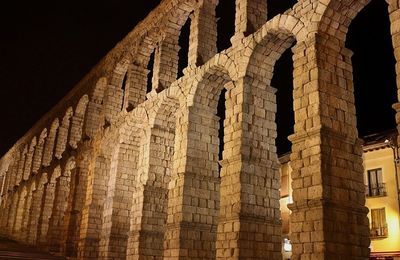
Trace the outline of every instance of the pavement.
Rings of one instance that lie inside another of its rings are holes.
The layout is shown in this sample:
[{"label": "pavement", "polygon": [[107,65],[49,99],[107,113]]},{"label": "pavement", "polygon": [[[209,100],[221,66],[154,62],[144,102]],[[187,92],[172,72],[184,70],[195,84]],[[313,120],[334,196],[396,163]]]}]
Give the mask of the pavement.
[{"label": "pavement", "polygon": [[37,260],[46,260],[55,259],[62,260],[67,259],[64,257],[56,256],[49,254],[51,253],[46,252],[39,248],[31,246],[21,244],[15,241],[0,236],[0,260],[8,259],[12,260],[13,259]]}]

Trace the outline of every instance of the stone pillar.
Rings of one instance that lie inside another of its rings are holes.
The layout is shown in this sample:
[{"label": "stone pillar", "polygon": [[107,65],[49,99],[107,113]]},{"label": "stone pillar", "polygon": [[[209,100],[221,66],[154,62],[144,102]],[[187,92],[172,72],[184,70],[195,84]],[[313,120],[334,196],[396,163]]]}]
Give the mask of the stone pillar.
[{"label": "stone pillar", "polygon": [[76,168],[72,169],[68,169],[69,173],[65,175],[70,179],[70,183],[69,187],[70,189],[66,204],[64,216],[61,220],[61,224],[60,231],[61,232],[60,239],[60,248],[61,254],[70,257],[77,257],[77,241],[79,234],[80,215],[82,208],[78,206],[77,197],[78,189],[83,187],[79,183],[80,179],[77,173]]},{"label": "stone pillar", "polygon": [[63,249],[66,256],[71,257],[77,257],[78,248],[78,244],[81,226],[82,216],[82,212],[85,204],[88,176],[90,152],[92,150],[85,146],[80,152],[76,160],[76,168],[72,172],[72,178],[74,190],[73,189],[74,198],[71,209],[70,214],[70,218],[68,224],[67,234],[63,236],[64,240],[63,245],[66,245]]},{"label": "stone pillar", "polygon": [[219,200],[219,188],[220,182],[218,168],[218,119],[209,108],[196,105],[177,112],[174,160],[168,196],[168,215],[164,241],[164,259],[215,259],[215,247]]},{"label": "stone pillar", "polygon": [[70,192],[70,176],[61,175],[56,181],[55,194],[54,204],[51,217],[50,216],[49,223],[48,237],[49,251],[57,253],[61,253],[63,245],[62,244],[63,239],[62,236],[64,225],[64,219],[66,218],[68,203],[71,195]]},{"label": "stone pillar", "polygon": [[35,148],[37,143],[36,138],[34,138],[31,143],[27,155],[26,153],[26,158],[24,166],[23,175],[23,180],[28,180],[30,176],[32,168],[33,155],[34,155]]},{"label": "stone pillar", "polygon": [[[392,45],[393,45],[394,53],[396,60],[396,65],[397,85],[398,101],[400,101],[400,30],[399,26],[400,22],[400,9],[397,1],[393,0],[390,0],[388,8],[391,25]],[[396,112],[396,117],[397,129],[398,133],[400,133],[400,102],[399,102],[395,104],[394,103],[393,108]],[[400,144],[400,134],[397,140]]]},{"label": "stone pillar", "polygon": [[111,163],[110,176],[108,183],[107,197],[103,215],[100,246],[100,252],[99,259],[106,259],[114,258],[118,259],[125,259],[127,255],[127,251],[128,235],[130,223],[130,212],[132,207],[134,186],[135,186],[137,158],[138,151],[137,144],[132,145],[121,143],[116,149],[116,150]]},{"label": "stone pillar", "polygon": [[21,153],[21,156],[19,158],[17,174],[16,182],[15,185],[19,185],[22,180],[23,180],[24,172],[24,167],[26,159],[26,156],[28,152],[28,150],[27,146],[25,146]]},{"label": "stone pillar", "polygon": [[26,201],[27,195],[27,189],[25,185],[23,185],[20,189],[20,194],[16,208],[15,219],[13,225],[11,237],[17,240],[20,240],[22,223]]},{"label": "stone pillar", "polygon": [[1,177],[0,175],[0,204],[2,200],[4,195],[6,194],[6,189],[7,191],[6,183],[8,187],[8,184],[10,175],[10,171],[6,171]]},{"label": "stone pillar", "polygon": [[11,236],[13,233],[13,229],[15,222],[17,212],[17,208],[19,200],[19,197],[20,195],[18,191],[15,191],[12,196],[10,208],[7,221],[7,227],[6,232],[8,236]]},{"label": "stone pillar", "polygon": [[28,226],[28,235],[27,240],[28,244],[35,245],[36,243],[38,231],[39,223],[39,218],[41,214],[41,207],[44,191],[44,186],[47,181],[47,175],[46,173],[42,173],[39,178],[37,187],[32,196],[32,204],[29,221]]},{"label": "stone pillar", "polygon": [[82,138],[82,134],[84,119],[84,115],[85,111],[83,111],[83,114],[76,114],[72,117],[71,128],[71,134],[69,138],[69,143],[72,148],[76,149],[78,146],[78,144]]},{"label": "stone pillar", "polygon": [[[103,155],[97,155],[93,160],[95,161],[88,172],[87,185],[85,204],[82,213],[78,246],[78,259],[98,259],[99,255],[99,246],[102,223],[102,216],[106,200],[107,184],[110,168],[110,159]],[[96,155],[92,150],[93,156],[96,156]]]},{"label": "stone pillar", "polygon": [[28,189],[27,190],[27,194],[24,207],[22,220],[21,229],[21,233],[19,237],[19,239],[20,241],[25,243],[27,242],[28,230],[28,226],[31,208],[32,200],[32,195],[33,193],[36,189],[36,183],[32,180],[30,180],[31,184],[30,182]]},{"label": "stone pillar", "polygon": [[[133,199],[131,215],[131,226],[128,245],[127,259],[137,259],[154,257],[162,259],[163,255],[163,245],[167,218],[168,196],[168,188],[172,167],[172,160],[174,141],[175,129],[173,128],[175,124],[175,118],[172,117],[164,119],[163,125],[157,125],[153,127],[148,131],[150,134],[140,146],[141,147],[138,165],[137,178]],[[167,123],[172,118],[172,124]]]},{"label": "stone pillar", "polygon": [[9,209],[7,204],[9,204],[7,198],[7,194],[2,194],[0,202],[0,213],[1,211],[0,218],[0,234],[5,234],[5,230],[6,226],[5,219],[7,219],[8,211]]},{"label": "stone pillar", "polygon": [[36,244],[40,246],[46,246],[48,243],[47,237],[49,228],[49,223],[52,212],[53,211],[55,194],[56,180],[61,174],[61,170],[58,166],[53,172],[48,182],[44,186],[44,198],[42,202],[41,209],[41,213],[39,219],[39,223],[37,236],[37,240]]},{"label": "stone pillar", "polygon": [[57,159],[61,159],[63,154],[65,151],[67,144],[68,137],[70,128],[70,122],[73,115],[73,113],[72,108],[68,108],[64,117],[62,121],[62,123],[58,130],[57,140],[54,154]]},{"label": "stone pillar", "polygon": [[8,223],[8,218],[10,217],[10,213],[12,206],[13,193],[8,191],[7,192],[7,193],[3,195],[3,198],[1,202],[2,205],[0,211],[1,209],[2,214],[0,216],[0,234],[5,235],[7,235]]},{"label": "stone pillar", "polygon": [[110,123],[114,122],[117,116],[120,112],[122,107],[123,97],[123,92],[119,85],[117,86],[112,85],[108,85],[105,91],[104,103],[104,107],[105,119]]},{"label": "stone pillar", "polygon": [[101,127],[104,122],[104,118],[102,118],[102,114],[103,106],[101,100],[90,100],[88,104],[86,121],[84,124],[84,134],[86,134],[90,137],[93,137],[96,131]]},{"label": "stone pillar", "polygon": [[45,139],[47,135],[47,132],[43,132],[40,137],[37,145],[34,152],[32,164],[32,171],[33,173],[37,173],[42,164],[43,152],[44,147]]},{"label": "stone pillar", "polygon": [[55,149],[55,145],[58,127],[59,127],[59,122],[57,118],[52,124],[51,128],[50,129],[48,137],[47,136],[46,141],[44,147],[42,163],[43,166],[49,166],[53,158],[53,153]]},{"label": "stone pillar", "polygon": [[244,77],[235,81],[233,89],[228,89],[224,138],[224,146],[221,176],[221,197],[217,241],[217,259],[282,259],[281,252],[281,226],[279,204],[280,195],[279,190],[280,184],[279,165],[275,147],[276,129],[275,117],[276,111],[276,104],[275,89],[249,77]]},{"label": "stone pillar", "polygon": [[164,40],[160,42],[155,51],[153,73],[152,86],[152,90],[158,93],[167,88],[177,79],[179,56],[178,58],[178,53],[180,49],[179,42],[179,31],[175,30],[171,30],[170,34],[168,34]]},{"label": "stone pillar", "polygon": [[17,185],[18,173],[18,169],[20,157],[20,153],[16,152],[14,155],[14,158],[12,164],[10,165],[11,169],[11,174],[10,181],[8,186],[8,190],[11,191],[13,191],[15,186]]},{"label": "stone pillar", "polygon": [[5,201],[4,207],[5,205],[5,209],[4,214],[1,219],[1,234],[6,235],[8,235],[9,226],[8,225],[8,221],[11,215],[12,205],[13,199],[13,195],[15,195],[11,192],[8,192],[8,193],[5,198],[4,203]]},{"label": "stone pillar", "polygon": [[131,64],[129,68],[130,80],[129,89],[128,104],[127,109],[129,110],[134,108],[145,101],[146,99],[147,83],[147,79],[149,71],[144,64]]},{"label": "stone pillar", "polygon": [[235,25],[235,34],[234,38],[240,39],[249,35],[253,33],[259,29],[262,25],[266,23],[267,19],[267,0],[236,0]]},{"label": "stone pillar", "polygon": [[216,6],[219,0],[201,0],[199,5],[190,16],[191,20],[190,37],[189,43],[188,66],[191,70],[195,68],[202,65],[215,55],[217,52],[217,31],[216,10]]},{"label": "stone pillar", "polygon": [[[334,49],[324,45],[327,41],[317,35],[305,42],[298,43],[293,49],[294,53],[294,90],[295,134],[289,138],[292,142],[291,165],[293,169],[292,176],[293,199],[294,203],[288,207],[292,210],[291,219],[291,233],[290,237],[293,247],[292,259],[369,259],[369,224],[367,216],[368,210],[365,206],[365,191],[363,178],[362,153],[361,144],[357,137],[355,109],[354,102],[351,57],[351,52],[343,47]],[[322,57],[332,57],[327,59]]]}]

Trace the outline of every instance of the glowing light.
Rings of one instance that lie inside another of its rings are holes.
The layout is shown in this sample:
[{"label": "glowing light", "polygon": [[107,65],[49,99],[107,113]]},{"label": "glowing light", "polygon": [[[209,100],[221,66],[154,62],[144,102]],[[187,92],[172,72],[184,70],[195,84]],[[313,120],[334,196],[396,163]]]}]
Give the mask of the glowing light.
[{"label": "glowing light", "polygon": [[285,238],[284,240],[283,247],[285,252],[290,252],[292,251],[292,247],[291,243],[289,239]]}]

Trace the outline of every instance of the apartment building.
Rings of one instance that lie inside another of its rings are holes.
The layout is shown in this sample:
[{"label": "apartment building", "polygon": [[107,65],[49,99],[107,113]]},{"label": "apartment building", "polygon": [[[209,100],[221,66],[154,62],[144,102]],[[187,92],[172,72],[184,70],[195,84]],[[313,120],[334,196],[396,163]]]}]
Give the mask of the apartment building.
[{"label": "apartment building", "polygon": [[[366,205],[369,210],[368,216],[370,224],[371,252],[370,259],[387,259],[400,260],[400,208],[398,178],[400,169],[395,132],[390,131],[388,132],[371,135],[364,138],[363,151],[364,177],[366,200]],[[291,251],[291,246],[289,238],[290,230],[290,211],[287,205],[292,202],[291,193],[291,170],[289,154],[280,157],[281,169],[281,206],[283,229],[283,260],[290,259]]]}]

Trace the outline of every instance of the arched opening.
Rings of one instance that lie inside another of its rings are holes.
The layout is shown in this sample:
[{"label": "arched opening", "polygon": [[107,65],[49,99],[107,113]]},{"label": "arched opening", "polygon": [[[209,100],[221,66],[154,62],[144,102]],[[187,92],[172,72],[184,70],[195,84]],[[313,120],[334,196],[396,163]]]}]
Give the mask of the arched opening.
[{"label": "arched opening", "polygon": [[73,111],[72,107],[68,107],[66,111],[58,131],[56,146],[55,151],[55,156],[58,160],[62,158],[62,154],[65,152],[69,134],[70,134],[70,127],[71,119],[73,115]]},{"label": "arched opening", "polygon": [[129,98],[127,90],[129,89],[129,86],[127,86],[128,82],[128,72],[127,70],[124,74],[121,84],[122,96],[121,110],[123,110],[123,109],[125,105],[127,109],[128,108],[129,102]]},{"label": "arched opening", "polygon": [[[223,160],[224,142],[224,123],[226,116],[226,96],[227,90],[224,88],[221,92],[218,100],[217,109],[217,115],[219,119],[218,126],[219,124],[218,133],[219,144],[218,155],[218,160],[221,162]],[[219,176],[221,176],[221,163],[218,164],[219,170]]]},{"label": "arched opening", "polygon": [[236,6],[234,0],[226,1],[219,1],[218,5],[216,9],[217,25],[217,48],[218,52],[228,49],[231,45],[230,39],[234,35],[235,29],[235,12]]},{"label": "arched opening", "polygon": [[[396,112],[391,106],[398,102],[397,89],[398,79],[396,79],[396,51],[393,51],[393,45],[396,45],[396,37],[392,37],[394,33],[394,28],[398,25],[391,24],[389,11],[388,1],[381,1],[373,0],[364,7],[351,22],[346,37],[346,47],[353,51],[351,59],[353,71],[355,114],[357,121],[357,128],[358,136],[364,140],[363,153],[363,178],[365,186],[365,204],[369,209],[368,217],[369,221],[369,236],[371,240],[370,249],[370,256],[379,259],[382,251],[390,251],[386,255],[391,258],[395,255],[388,245],[399,244],[400,240],[398,234],[400,230],[399,226],[390,223],[399,223],[399,217],[393,218],[394,208],[398,207],[398,203],[390,203],[388,197],[385,202],[375,199],[380,196],[390,195],[390,191],[397,190],[396,175],[392,173],[397,165],[390,166],[385,163],[384,156],[367,148],[374,144],[381,144],[387,139],[397,144],[398,132],[396,128]],[[393,151],[388,147],[381,147],[381,154],[386,150],[388,156],[393,156]]]},{"label": "arched opening", "polygon": [[59,126],[59,121],[57,117],[51,124],[49,133],[45,143],[43,155],[42,164],[44,166],[49,166],[51,161],[53,158],[53,153],[55,152],[56,140],[57,133]]},{"label": "arched opening", "polygon": [[276,15],[285,13],[285,11],[286,11],[294,6],[298,1],[299,0],[278,0],[280,1],[272,0],[266,0],[267,2],[267,16],[268,20],[269,20],[276,16]]},{"label": "arched opening", "polygon": [[23,180],[28,180],[30,177],[30,173],[31,175],[33,157],[36,145],[37,145],[37,141],[36,136],[32,138],[32,139],[29,146],[28,153],[26,154],[26,158],[24,167],[23,176]]},{"label": "arched opening", "polygon": [[[291,169],[285,166],[290,163],[289,154],[292,149],[292,143],[288,140],[288,136],[294,133],[294,103],[293,98],[295,94],[293,78],[293,62],[292,58],[293,54],[291,49],[297,42],[294,34],[281,25],[281,28],[271,28],[264,33],[261,30],[255,33],[264,35],[258,44],[254,49],[247,71],[249,76],[251,76],[259,82],[253,89],[260,88],[260,93],[254,92],[254,98],[255,114],[259,115],[258,124],[263,126],[258,130],[256,126],[251,132],[257,133],[254,137],[254,142],[259,139],[263,140],[259,149],[259,156],[264,163],[271,165],[264,169],[265,175],[262,175],[266,183],[273,182],[277,184],[275,187],[259,183],[256,187],[263,190],[266,195],[263,199],[268,199],[270,202],[268,206],[264,206],[267,211],[275,211],[269,217],[276,220],[275,224],[267,223],[272,227],[279,227],[283,236],[276,240],[275,243],[275,253],[280,253],[284,250],[276,250],[281,247],[283,239],[288,239],[289,231],[289,218],[290,212],[287,206],[290,201],[287,189],[291,178],[290,173],[285,169]],[[283,16],[274,18],[287,20],[295,18],[290,16]],[[266,26],[274,24],[274,21],[269,21]],[[273,253],[274,250],[268,250],[265,254]],[[284,260],[291,256],[284,255]],[[262,109],[257,114],[257,108]],[[257,154],[255,151],[254,155],[257,159]],[[258,135],[262,136],[262,138],[256,136]],[[263,100],[264,96],[268,97]],[[255,121],[252,125],[256,125]],[[285,161],[282,160],[284,156]]]},{"label": "arched opening", "polygon": [[393,52],[388,9],[388,4],[384,1],[373,0],[357,15],[350,25],[347,35],[346,46],[354,52],[352,59],[353,67],[354,89],[358,131],[360,137],[377,133],[396,128],[395,116],[395,112],[391,105],[397,102],[397,93],[395,65],[396,61]]},{"label": "arched opening", "polygon": [[[283,52],[280,58],[276,61],[273,72],[273,76],[270,85],[276,89],[276,101],[277,109],[275,123],[276,121],[277,133],[275,141],[276,151],[280,164],[280,205],[282,228],[283,247],[286,243],[290,243],[289,237],[290,229],[290,212],[288,206],[292,201],[292,196],[290,192],[291,175],[290,160],[291,147],[292,143],[288,139],[290,135],[294,134],[294,126],[295,122],[294,118],[293,91],[293,53],[290,47]],[[284,259],[290,258],[291,251],[283,249],[282,252]],[[297,45],[294,42],[292,46]]]},{"label": "arched opening", "polygon": [[177,78],[181,78],[184,74],[184,70],[188,65],[189,42],[191,24],[191,20],[192,19],[188,18],[185,23],[182,27],[180,31],[179,42],[180,49],[178,53],[179,57],[178,68],[178,73]]},{"label": "arched opening", "polygon": [[75,112],[72,118],[72,119],[69,138],[69,144],[72,148],[76,149],[78,145],[78,144],[82,139],[83,128],[85,120],[86,112],[87,107],[89,102],[89,99],[87,95],[83,95],[80,99],[75,109]]},{"label": "arched opening", "polygon": [[[155,49],[151,52],[147,66],[147,68],[148,72],[147,77],[146,94],[150,93],[152,90],[152,81],[154,73],[154,69],[155,55]],[[147,100],[147,97],[146,98]]]},{"label": "arched opening", "polygon": [[33,160],[32,167],[32,171],[33,173],[37,173],[42,164],[43,152],[46,139],[47,135],[48,135],[47,130],[48,129],[44,128],[41,133],[39,137],[38,143],[35,150]]},{"label": "arched opening", "polygon": [[293,58],[292,60],[293,52],[289,47],[276,62],[275,65],[271,82],[271,86],[277,89],[276,96],[277,109],[276,118],[277,129],[276,146],[278,156],[281,156],[291,151],[291,143],[288,138],[288,137],[294,133],[293,92]]}]

